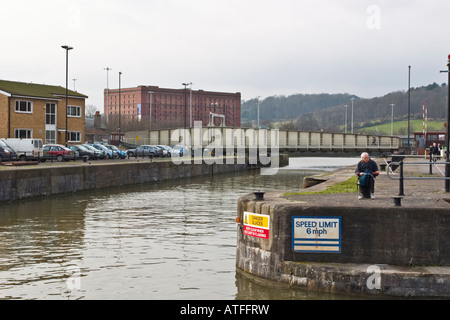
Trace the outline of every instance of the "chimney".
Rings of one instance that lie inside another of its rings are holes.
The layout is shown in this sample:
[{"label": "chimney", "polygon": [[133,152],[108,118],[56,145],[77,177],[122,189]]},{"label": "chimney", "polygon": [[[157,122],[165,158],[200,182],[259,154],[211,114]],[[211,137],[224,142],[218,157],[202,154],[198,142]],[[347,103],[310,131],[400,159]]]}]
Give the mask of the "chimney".
[{"label": "chimney", "polygon": [[96,111],[95,115],[94,116],[94,128],[100,128],[101,126],[101,116],[99,111]]}]

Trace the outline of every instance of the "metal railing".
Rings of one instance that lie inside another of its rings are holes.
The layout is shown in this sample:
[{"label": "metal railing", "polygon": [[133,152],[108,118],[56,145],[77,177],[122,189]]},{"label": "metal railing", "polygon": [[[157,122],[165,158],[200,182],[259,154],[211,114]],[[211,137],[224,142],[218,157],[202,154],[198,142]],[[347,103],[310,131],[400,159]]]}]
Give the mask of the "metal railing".
[{"label": "metal railing", "polygon": [[[444,173],[440,169],[439,171],[445,176],[441,177],[404,177],[404,165],[430,165],[430,167],[434,164],[437,168],[436,162],[431,161],[429,162],[406,162],[400,161],[398,162],[392,162],[388,164],[388,168],[387,173],[388,178],[392,180],[399,180],[399,196],[404,196],[404,181],[407,180],[450,180],[450,177],[446,177]],[[390,170],[392,173],[391,166],[400,166],[400,177],[391,177]],[[447,166],[449,162],[441,163]],[[431,167],[430,170],[431,172]]]},{"label": "metal railing", "polygon": [[279,130],[261,129],[217,127],[205,127],[203,128],[167,129],[144,131],[127,132],[123,141],[135,145],[141,145],[145,144],[156,145],[174,145],[180,143],[178,131],[182,130],[187,132],[189,139],[200,139],[198,145],[207,146],[219,137],[224,148],[229,147],[233,147],[237,145],[248,146],[255,142],[259,144],[267,144],[268,146],[277,145],[280,150],[286,150],[337,151],[341,150],[346,151],[362,150],[391,152],[400,148],[401,144],[400,138],[391,136],[379,136],[359,134],[316,132],[291,130]]}]

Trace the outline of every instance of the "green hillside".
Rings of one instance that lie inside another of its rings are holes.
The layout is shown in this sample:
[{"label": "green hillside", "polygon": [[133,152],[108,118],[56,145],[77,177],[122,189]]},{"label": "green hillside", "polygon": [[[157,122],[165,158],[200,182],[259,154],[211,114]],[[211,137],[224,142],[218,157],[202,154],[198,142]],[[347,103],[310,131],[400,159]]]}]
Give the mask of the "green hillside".
[{"label": "green hillside", "polygon": [[[428,115],[428,130],[444,130],[443,123],[447,117],[447,107],[448,89],[445,83],[441,85],[435,83],[428,85],[411,89],[410,95],[405,91],[392,92],[384,96],[366,99],[348,94],[297,94],[289,96],[273,96],[260,101],[259,106],[260,126],[270,128],[275,127],[294,130],[336,132],[344,132],[347,121],[347,132],[351,131],[351,122],[353,118],[354,132],[373,134],[374,133],[391,135],[391,119],[393,111],[395,120],[394,135],[406,135],[408,126],[407,121],[409,115],[411,122],[411,132],[422,131],[423,105],[427,107]],[[258,100],[243,101],[241,118],[243,127],[254,127],[257,120]]]},{"label": "green hillside", "polygon": [[[388,123],[381,124],[370,126],[368,126],[354,130],[355,133],[373,134],[384,135],[391,135],[391,122]],[[394,122],[393,127],[393,135],[407,135],[408,123],[407,119],[404,121],[400,121]],[[442,121],[428,121],[427,126],[427,131],[445,131],[444,122]],[[423,132],[423,120],[411,120],[410,123],[411,130],[411,134],[414,132]],[[342,126],[341,130],[345,129]]]}]

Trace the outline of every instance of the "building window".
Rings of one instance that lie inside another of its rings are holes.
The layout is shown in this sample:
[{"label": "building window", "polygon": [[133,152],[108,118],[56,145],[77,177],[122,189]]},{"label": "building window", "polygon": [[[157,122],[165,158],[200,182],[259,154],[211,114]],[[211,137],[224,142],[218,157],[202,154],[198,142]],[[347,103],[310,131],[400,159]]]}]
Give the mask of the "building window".
[{"label": "building window", "polygon": [[81,142],[81,132],[70,132],[69,130],[68,134],[69,138],[69,142]]},{"label": "building window", "polygon": [[15,103],[15,110],[16,112],[25,113],[32,113],[33,111],[33,105],[31,101],[26,101],[16,100]]},{"label": "building window", "polygon": [[56,131],[46,131],[46,144],[55,144],[56,142]]},{"label": "building window", "polygon": [[31,129],[15,129],[15,138],[26,139],[31,139],[33,136],[33,130]]},{"label": "building window", "polygon": [[68,106],[67,113],[68,116],[71,117],[81,117],[81,107],[77,106]]},{"label": "building window", "polygon": [[56,125],[56,104],[52,103],[46,103],[46,125]]}]

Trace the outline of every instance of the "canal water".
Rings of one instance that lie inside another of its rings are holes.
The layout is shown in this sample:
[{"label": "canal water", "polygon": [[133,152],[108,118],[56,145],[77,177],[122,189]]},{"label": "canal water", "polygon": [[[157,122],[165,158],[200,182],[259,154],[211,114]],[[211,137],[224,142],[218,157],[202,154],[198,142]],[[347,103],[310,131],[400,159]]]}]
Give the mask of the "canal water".
[{"label": "canal water", "polygon": [[0,204],[0,299],[139,299],[167,300],[298,299],[337,299],[341,297],[324,294],[309,294],[304,291],[256,284],[236,273],[235,260],[237,227],[235,221],[238,197],[257,191],[282,190],[291,191],[300,189],[303,177],[319,170],[330,170],[357,163],[358,159],[352,158],[292,158],[289,167],[280,169],[276,175],[260,175],[257,171],[211,176],[86,192]]}]

